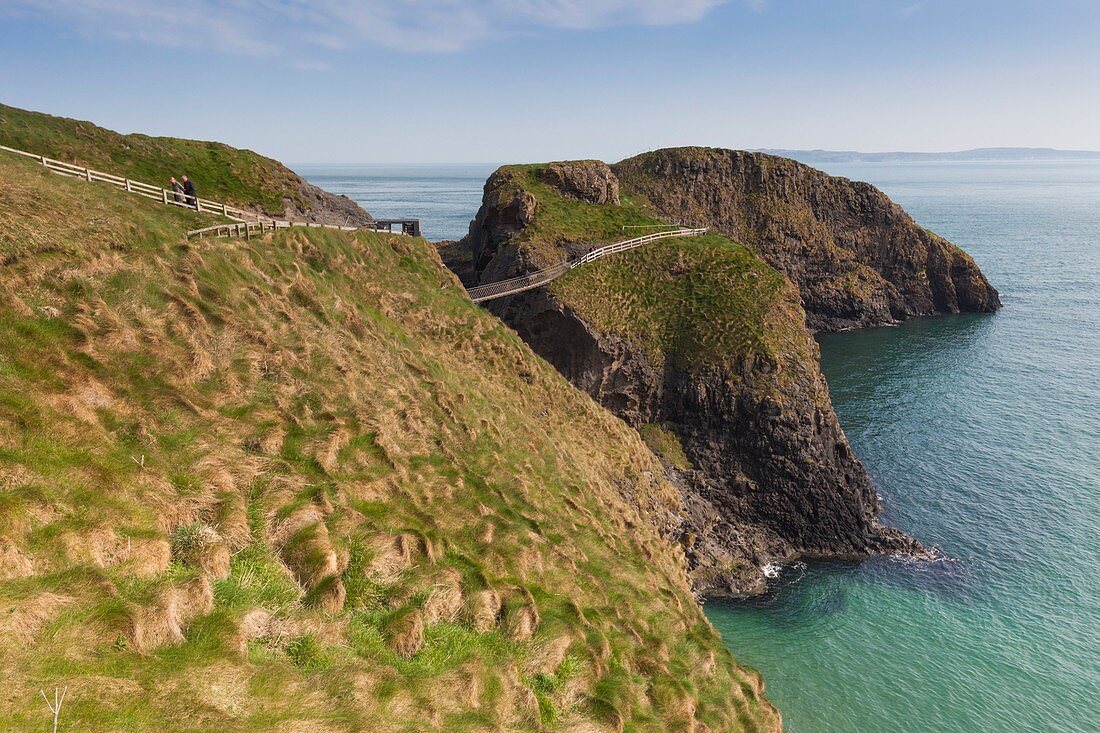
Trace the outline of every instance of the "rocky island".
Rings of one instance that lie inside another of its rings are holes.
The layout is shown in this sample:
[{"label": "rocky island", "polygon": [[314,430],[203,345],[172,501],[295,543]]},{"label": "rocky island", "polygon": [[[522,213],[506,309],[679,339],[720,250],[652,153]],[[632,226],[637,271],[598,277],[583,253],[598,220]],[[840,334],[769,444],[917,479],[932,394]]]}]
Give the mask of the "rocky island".
[{"label": "rocky island", "polygon": [[487,180],[482,206],[464,241],[444,248],[444,256],[469,283],[489,282],[564,260],[589,248],[672,222],[709,227],[716,233],[692,240],[666,240],[574,270],[547,287],[489,303],[488,307],[573,383],[638,430],[663,461],[668,479],[680,490],[682,500],[673,534],[689,558],[695,592],[710,595],[746,595],[765,589],[763,567],[800,558],[857,557],[878,553],[920,552],[920,543],[877,521],[879,499],[834,414],[811,331],[886,324],[915,315],[997,309],[999,298],[970,257],[949,242],[917,226],[898,206],[870,185],[834,178],[790,160],[726,150],[687,148],[648,153],[612,166],[594,160],[503,167]]},{"label": "rocky island", "polygon": [[641,154],[613,166],[625,192],[658,217],[710,227],[751,248],[798,286],[811,330],[828,331],[883,325],[918,316],[965,312],[992,312],[1001,306],[998,296],[970,256],[953,244],[920,226],[900,207],[872,185],[831,176],[794,160],[758,153],[707,148],[680,148]]}]

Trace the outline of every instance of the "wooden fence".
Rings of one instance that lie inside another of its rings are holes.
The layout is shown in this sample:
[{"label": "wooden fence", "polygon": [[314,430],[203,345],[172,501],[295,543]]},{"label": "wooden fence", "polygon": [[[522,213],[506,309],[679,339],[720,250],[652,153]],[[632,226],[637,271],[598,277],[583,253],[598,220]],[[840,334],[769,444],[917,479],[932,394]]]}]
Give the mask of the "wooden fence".
[{"label": "wooden fence", "polygon": [[193,197],[193,202],[189,202],[184,195],[164,188],[50,158],[40,155],[0,145],[0,149],[9,152],[33,159],[48,169],[58,174],[81,179],[90,182],[103,182],[123,190],[158,201],[166,205],[173,205],[198,211],[205,211],[241,221],[249,219],[255,220],[263,218],[260,214],[201,197]]},{"label": "wooden fence", "polygon": [[186,232],[189,237],[204,238],[208,236],[219,237],[236,237],[248,239],[254,234],[261,234],[265,232],[299,227],[337,229],[344,231],[358,231],[359,227],[342,226],[305,222],[294,222],[271,219],[262,219],[258,221],[219,224]]},{"label": "wooden fence", "polygon": [[[189,197],[171,190],[123,177],[64,162],[6,146],[0,145],[0,150],[20,155],[34,160],[55,173],[88,181],[106,183],[122,190],[155,200],[163,204],[219,215],[234,220],[233,224],[221,224],[187,232],[188,237],[220,236],[249,238],[252,234],[299,226],[305,226],[354,231],[359,227],[284,221],[200,197]],[[419,233],[419,220],[406,220],[415,224]]]}]

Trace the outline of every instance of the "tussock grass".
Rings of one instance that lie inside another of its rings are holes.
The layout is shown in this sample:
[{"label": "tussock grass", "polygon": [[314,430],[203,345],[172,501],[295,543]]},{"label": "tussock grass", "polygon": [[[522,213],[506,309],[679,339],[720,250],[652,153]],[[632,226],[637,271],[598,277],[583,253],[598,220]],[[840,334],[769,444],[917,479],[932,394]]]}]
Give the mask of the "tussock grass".
[{"label": "tussock grass", "polygon": [[667,464],[681,470],[690,470],[692,466],[684,451],[682,443],[675,431],[666,425],[656,424],[645,424],[638,427],[640,434],[647,446]]},{"label": "tussock grass", "polygon": [[[680,500],[637,435],[570,386],[499,321],[470,303],[426,242],[377,234],[295,230],[245,242],[185,242],[186,214],[133,205],[17,161],[0,160],[0,252],[8,256],[0,289],[0,667],[7,684],[0,728],[32,729],[42,722],[37,689],[70,685],[62,722],[73,730],[568,730],[590,725],[650,732],[682,727],[689,719],[656,703],[657,689],[678,688],[694,712],[688,717],[719,731],[774,725],[775,715],[725,649],[692,600],[678,552],[661,536]],[[215,545],[231,553],[224,578],[205,555]],[[77,200],[89,203],[95,215],[73,214]]]}]

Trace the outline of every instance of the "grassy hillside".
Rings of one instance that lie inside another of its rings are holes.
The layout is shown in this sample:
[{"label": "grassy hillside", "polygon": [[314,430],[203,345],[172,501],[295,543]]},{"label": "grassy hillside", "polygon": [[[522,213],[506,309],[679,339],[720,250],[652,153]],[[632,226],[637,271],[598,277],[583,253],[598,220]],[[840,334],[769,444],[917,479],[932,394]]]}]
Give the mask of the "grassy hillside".
[{"label": "grassy hillside", "polygon": [[224,144],[136,134],[123,135],[87,122],[37,113],[0,104],[0,144],[153,184],[167,187],[170,176],[188,175],[197,183],[200,196],[245,207],[256,207],[273,216],[283,216],[286,199],[299,209],[306,210],[310,204],[302,192],[303,182],[299,176],[279,162],[250,151],[233,148]]},{"label": "grassy hillside", "polygon": [[48,715],[38,690],[67,685],[63,730],[204,731],[775,730],[779,724],[755,674],[737,667],[689,594],[681,555],[661,538],[680,500],[637,435],[567,383],[496,319],[470,304],[426,242],[393,236],[313,230],[283,231],[259,240],[186,243],[190,214],[111,196],[107,189],[51,175],[28,161],[0,157],[0,595],[0,729],[45,730]]}]

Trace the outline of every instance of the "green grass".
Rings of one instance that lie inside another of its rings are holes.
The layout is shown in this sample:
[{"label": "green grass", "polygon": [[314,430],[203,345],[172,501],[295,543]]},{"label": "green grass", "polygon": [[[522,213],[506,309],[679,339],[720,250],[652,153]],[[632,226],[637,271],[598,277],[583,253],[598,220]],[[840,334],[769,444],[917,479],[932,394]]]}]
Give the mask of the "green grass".
[{"label": "green grass", "polygon": [[667,358],[680,367],[694,368],[763,353],[768,349],[769,316],[789,293],[786,280],[747,249],[722,237],[711,235],[699,238],[658,241],[572,271],[550,286],[586,320],[604,332],[614,332],[643,345],[651,359],[659,364]]},{"label": "green grass", "polygon": [[[646,686],[683,684],[712,729],[737,730],[740,711],[727,695],[744,677],[694,603],[678,558],[648,519],[652,506],[672,511],[680,499],[636,434],[569,385],[501,322],[469,302],[426,242],[376,234],[297,230],[241,242],[185,243],[186,216],[49,174],[27,161],[0,159],[0,256],[7,255],[0,313],[0,517],[5,552],[34,562],[0,584],[0,651],[6,684],[0,729],[33,730],[43,723],[37,690],[70,685],[63,724],[68,730],[265,731],[295,724],[337,731],[425,728],[434,720],[446,730],[561,728],[595,719],[645,733],[676,727],[647,700]],[[212,530],[234,545],[229,577],[213,582],[213,608],[181,617],[183,641],[137,649],[135,627],[156,628],[168,599],[202,572],[181,562]],[[451,569],[458,573],[463,609],[453,618],[426,625],[423,647],[407,659],[392,652],[386,632],[396,615],[424,610]],[[468,605],[489,590],[501,594],[504,622],[476,631]],[[373,568],[385,543],[401,533],[410,539],[408,564],[386,575]],[[513,638],[510,621],[532,602],[541,618],[530,639]],[[566,638],[568,655],[554,670],[540,666],[549,648]],[[269,615],[268,625],[246,639],[242,622]],[[528,686],[539,709],[523,709],[516,688]],[[309,572],[336,557],[338,573],[316,578]],[[660,643],[667,647],[667,672],[651,658]],[[338,581],[347,593],[342,607],[313,602],[338,597]],[[161,554],[168,542],[175,548],[166,569]],[[698,671],[713,653],[714,672]]]},{"label": "green grass", "polygon": [[506,170],[515,174],[514,184],[535,196],[538,201],[535,220],[520,237],[526,241],[609,243],[641,234],[623,228],[663,224],[633,205],[628,198],[621,206],[591,204],[562,196],[539,176],[544,166],[539,163],[519,166],[508,166]]},{"label": "green grass", "polygon": [[219,143],[135,134],[123,135],[88,122],[53,116],[0,105],[0,144],[155,185],[168,186],[169,177],[187,175],[197,184],[199,196],[242,206],[258,206],[270,215],[282,215],[285,197],[296,203],[303,203],[298,187],[299,177],[280,163],[251,151],[238,149]]},{"label": "green grass", "polygon": [[668,464],[680,470],[691,470],[692,466],[684,451],[682,443],[676,432],[667,426],[658,424],[646,424],[639,426],[639,432],[646,445]]},{"label": "green grass", "polygon": [[[722,236],[710,234],[702,237],[659,240],[572,270],[547,287],[591,326],[604,333],[613,333],[641,346],[651,361],[659,366],[668,360],[680,368],[697,369],[763,357],[777,362],[781,351],[808,349],[798,317],[798,295],[783,276],[746,247]],[[619,206],[584,203],[561,195],[540,177],[541,165],[505,166],[506,186],[527,191],[537,199],[534,221],[517,238],[515,242],[543,266],[565,259],[564,243],[605,244],[633,237],[665,225],[627,195]]]}]

